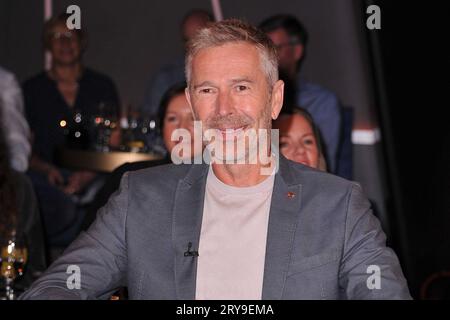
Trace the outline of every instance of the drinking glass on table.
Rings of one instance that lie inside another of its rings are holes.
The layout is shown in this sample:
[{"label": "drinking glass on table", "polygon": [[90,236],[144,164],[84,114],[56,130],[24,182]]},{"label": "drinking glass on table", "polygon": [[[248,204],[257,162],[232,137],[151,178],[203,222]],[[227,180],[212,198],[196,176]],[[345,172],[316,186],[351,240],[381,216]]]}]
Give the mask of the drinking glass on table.
[{"label": "drinking glass on table", "polygon": [[93,118],[93,127],[95,132],[94,134],[96,138],[94,144],[94,148],[96,151],[107,152],[111,151],[111,137],[113,132],[117,129],[118,125],[117,120],[118,122],[117,115],[113,111],[113,107],[101,103],[98,107],[97,114]]},{"label": "drinking glass on table", "polygon": [[165,148],[159,143],[160,135],[158,132],[158,128],[160,124],[158,123],[158,119],[156,115],[144,117],[142,121],[142,125],[140,129],[142,138],[145,142],[145,148],[144,152],[150,153],[161,154],[165,154]]},{"label": "drinking glass on table", "polygon": [[5,233],[0,236],[0,262],[1,266],[0,271],[0,275],[4,282],[4,292],[0,298],[2,300],[16,300],[16,295],[14,291],[14,281],[25,273],[25,266],[28,259],[28,250],[25,237],[22,233],[18,233],[15,231]]}]

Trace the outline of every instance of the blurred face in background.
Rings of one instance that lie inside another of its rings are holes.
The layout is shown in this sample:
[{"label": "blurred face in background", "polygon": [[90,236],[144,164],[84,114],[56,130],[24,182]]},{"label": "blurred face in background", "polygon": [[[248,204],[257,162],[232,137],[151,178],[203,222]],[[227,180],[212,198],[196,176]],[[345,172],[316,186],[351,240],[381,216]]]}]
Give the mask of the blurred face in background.
[{"label": "blurred face in background", "polygon": [[318,145],[312,128],[308,121],[302,116],[298,114],[294,114],[292,115],[283,115],[274,122],[274,128],[279,129],[280,139],[280,143],[279,145],[281,153],[288,159],[314,168],[319,168],[319,154]]},{"label": "blurred face in background", "polygon": [[163,135],[164,143],[167,149],[170,153],[174,147],[182,141],[171,141],[171,137],[174,130],[179,129],[185,129],[189,131],[191,135],[191,140],[190,142],[192,147],[191,149],[193,152],[194,125],[194,121],[192,113],[184,93],[181,93],[172,98],[167,107],[166,112],[164,117],[163,130]]},{"label": "blurred face in background", "polygon": [[278,55],[279,68],[286,73],[290,75],[294,74],[296,71],[298,62],[302,58],[303,52],[303,46],[300,44],[294,44],[285,30],[280,28],[266,34],[277,47]]},{"label": "blurred face in background", "polygon": [[63,23],[57,25],[53,28],[48,50],[52,53],[52,59],[55,64],[60,65],[72,65],[78,63],[81,59],[81,42],[78,34],[74,31],[69,30]]},{"label": "blurred face in background", "polygon": [[185,42],[189,41],[199,30],[205,27],[209,21],[209,18],[205,15],[200,14],[196,14],[191,16],[187,18],[182,27],[182,35]]}]

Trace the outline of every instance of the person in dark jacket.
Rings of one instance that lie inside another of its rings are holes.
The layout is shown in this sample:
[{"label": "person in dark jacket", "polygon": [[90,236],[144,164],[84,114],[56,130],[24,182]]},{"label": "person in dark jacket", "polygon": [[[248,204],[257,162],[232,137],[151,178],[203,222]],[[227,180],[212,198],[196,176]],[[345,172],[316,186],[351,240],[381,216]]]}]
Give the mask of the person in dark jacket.
[{"label": "person in dark jacket", "polygon": [[[31,182],[26,175],[11,168],[10,163],[10,153],[6,143],[3,128],[0,126],[0,239],[7,240],[10,235],[24,235],[27,244],[28,256],[23,277],[17,278],[15,285],[16,289],[22,290],[30,286],[33,281],[38,278],[47,267],[43,228],[42,226],[36,198]],[[0,111],[0,123],[3,119],[3,115]]]}]

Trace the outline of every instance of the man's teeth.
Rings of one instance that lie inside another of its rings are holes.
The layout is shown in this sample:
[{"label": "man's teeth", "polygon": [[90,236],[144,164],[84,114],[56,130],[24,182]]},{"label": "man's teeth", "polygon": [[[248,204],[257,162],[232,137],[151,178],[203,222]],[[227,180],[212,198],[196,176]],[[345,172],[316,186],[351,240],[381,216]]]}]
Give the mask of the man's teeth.
[{"label": "man's teeth", "polygon": [[232,133],[240,131],[244,128],[242,127],[238,128],[231,128],[221,129],[220,131],[228,133]]}]

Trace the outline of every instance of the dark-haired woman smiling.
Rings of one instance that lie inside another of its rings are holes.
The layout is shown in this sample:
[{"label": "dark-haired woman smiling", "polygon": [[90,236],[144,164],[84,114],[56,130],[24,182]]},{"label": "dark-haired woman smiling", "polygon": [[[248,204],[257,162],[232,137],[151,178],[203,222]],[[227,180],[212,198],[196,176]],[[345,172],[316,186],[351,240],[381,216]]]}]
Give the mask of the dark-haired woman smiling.
[{"label": "dark-haired woman smiling", "polygon": [[323,171],[327,171],[327,168],[319,131],[312,118],[306,110],[299,108],[293,108],[290,113],[284,112],[281,113],[278,119],[274,121],[274,129],[279,129],[279,135],[280,139],[279,144],[280,152],[288,159]]}]

